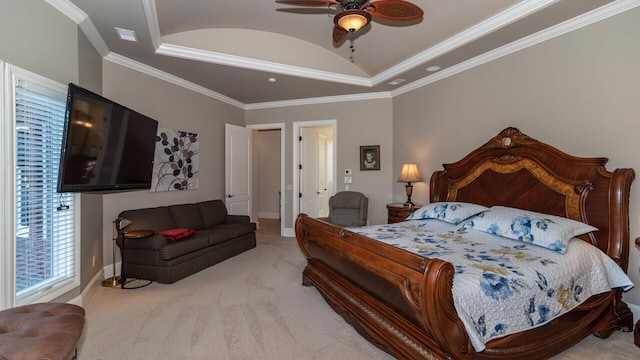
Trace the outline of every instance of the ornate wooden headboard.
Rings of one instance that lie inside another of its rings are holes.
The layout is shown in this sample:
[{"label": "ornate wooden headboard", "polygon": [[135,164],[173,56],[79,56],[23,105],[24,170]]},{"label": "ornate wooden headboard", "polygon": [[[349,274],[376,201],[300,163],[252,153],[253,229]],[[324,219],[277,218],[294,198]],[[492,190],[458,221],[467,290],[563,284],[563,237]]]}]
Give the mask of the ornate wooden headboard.
[{"label": "ornate wooden headboard", "polygon": [[628,209],[630,186],[635,177],[633,169],[617,169],[612,172],[606,171],[607,158],[581,158],[572,156],[527,136],[515,128],[507,128],[486,143],[457,162],[443,165],[444,170],[434,172],[431,177],[430,202],[445,201],[463,201],[489,206],[502,205],[570,218],[596,227],[600,230],[581,237],[599,248],[615,260],[626,272],[629,249],[629,232]]}]

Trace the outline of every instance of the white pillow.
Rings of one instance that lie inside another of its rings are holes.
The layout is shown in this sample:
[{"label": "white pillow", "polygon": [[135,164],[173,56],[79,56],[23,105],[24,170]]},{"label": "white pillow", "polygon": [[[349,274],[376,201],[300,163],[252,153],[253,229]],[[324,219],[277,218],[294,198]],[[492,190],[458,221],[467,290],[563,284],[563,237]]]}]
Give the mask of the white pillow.
[{"label": "white pillow", "polygon": [[584,223],[562,217],[507,207],[495,206],[469,220],[463,227],[470,228],[516,240],[526,242],[556,251],[560,253],[565,253],[570,239],[577,236],[599,229]]},{"label": "white pillow", "polygon": [[426,204],[411,214],[406,220],[412,220],[435,219],[454,224],[458,224],[464,220],[470,217],[488,209],[487,207],[480,205],[470,203],[458,202],[437,202],[435,203]]}]

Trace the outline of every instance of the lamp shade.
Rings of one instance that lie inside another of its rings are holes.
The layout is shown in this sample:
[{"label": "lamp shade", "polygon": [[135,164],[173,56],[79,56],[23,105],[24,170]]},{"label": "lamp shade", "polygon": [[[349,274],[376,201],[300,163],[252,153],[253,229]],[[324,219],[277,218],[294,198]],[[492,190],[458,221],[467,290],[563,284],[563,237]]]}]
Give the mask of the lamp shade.
[{"label": "lamp shade", "polygon": [[354,32],[365,26],[370,22],[371,18],[370,14],[364,10],[352,9],[343,11],[334,17],[334,21],[335,25],[347,31]]},{"label": "lamp shade", "polygon": [[417,182],[422,181],[416,163],[405,163],[403,165],[401,173],[397,180],[399,182]]},{"label": "lamp shade", "polygon": [[133,223],[132,222],[132,221],[128,219],[124,218],[117,218],[115,221],[116,226],[118,230],[122,230],[123,229]]}]

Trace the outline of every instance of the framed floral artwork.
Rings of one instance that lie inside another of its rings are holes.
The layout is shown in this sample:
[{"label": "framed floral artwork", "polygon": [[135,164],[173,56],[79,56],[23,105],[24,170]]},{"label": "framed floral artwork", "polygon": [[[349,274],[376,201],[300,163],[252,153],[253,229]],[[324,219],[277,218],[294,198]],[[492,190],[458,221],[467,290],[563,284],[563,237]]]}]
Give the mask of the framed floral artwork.
[{"label": "framed floral artwork", "polygon": [[155,192],[194,189],[198,189],[199,159],[199,139],[198,134],[184,131],[170,129],[158,128],[158,132],[156,138],[156,143],[152,181],[150,191]]}]

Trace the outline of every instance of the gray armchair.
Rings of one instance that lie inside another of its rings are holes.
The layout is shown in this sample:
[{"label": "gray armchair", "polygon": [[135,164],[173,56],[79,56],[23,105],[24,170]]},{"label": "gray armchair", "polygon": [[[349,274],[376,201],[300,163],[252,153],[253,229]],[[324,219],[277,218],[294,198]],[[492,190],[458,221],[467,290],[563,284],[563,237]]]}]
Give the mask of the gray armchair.
[{"label": "gray armchair", "polygon": [[341,191],[330,197],[329,202],[329,216],[318,218],[321,220],[340,226],[363,226],[367,224],[368,206],[368,198],[360,192],[346,191]]}]

